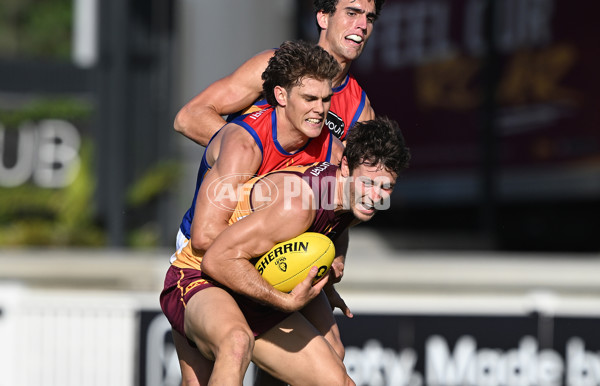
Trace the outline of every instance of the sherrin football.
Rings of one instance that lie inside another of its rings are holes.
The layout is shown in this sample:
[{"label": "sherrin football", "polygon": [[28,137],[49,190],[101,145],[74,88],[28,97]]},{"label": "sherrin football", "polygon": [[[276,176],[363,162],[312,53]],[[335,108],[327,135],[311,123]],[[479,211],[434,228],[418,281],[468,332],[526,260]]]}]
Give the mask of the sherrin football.
[{"label": "sherrin football", "polygon": [[313,266],[319,266],[318,274],[312,284],[317,282],[327,274],[335,257],[335,248],[331,240],[327,237],[321,234],[313,232],[306,232],[294,238],[276,245],[258,260],[255,266],[264,279],[275,288],[283,292],[289,292],[306,277]]}]

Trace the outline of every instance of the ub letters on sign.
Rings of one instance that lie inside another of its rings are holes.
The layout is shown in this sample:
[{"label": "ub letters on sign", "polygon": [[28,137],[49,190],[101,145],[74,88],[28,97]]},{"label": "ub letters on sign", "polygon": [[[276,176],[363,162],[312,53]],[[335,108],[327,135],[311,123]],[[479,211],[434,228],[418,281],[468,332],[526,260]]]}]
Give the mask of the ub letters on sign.
[{"label": "ub letters on sign", "polygon": [[[77,129],[67,121],[55,119],[40,120],[37,124],[29,122],[22,123],[17,130],[6,130],[0,122],[0,187],[16,187],[30,181],[43,188],[60,188],[70,185],[75,178],[80,167],[80,159],[79,152],[81,144],[81,138]],[[11,146],[9,142],[10,138],[16,142],[16,146]]]}]

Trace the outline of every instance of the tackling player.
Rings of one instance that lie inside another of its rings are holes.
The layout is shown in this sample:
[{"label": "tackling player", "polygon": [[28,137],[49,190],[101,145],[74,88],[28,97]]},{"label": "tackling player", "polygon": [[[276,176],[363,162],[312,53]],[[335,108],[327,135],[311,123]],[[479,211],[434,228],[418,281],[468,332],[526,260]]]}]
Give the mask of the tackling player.
[{"label": "tackling player", "polygon": [[[311,282],[317,273],[314,266],[308,277],[289,293],[277,291],[261,277],[251,260],[262,255],[278,243],[295,237],[307,231],[319,232],[332,238],[353,224],[371,219],[378,209],[385,209],[399,173],[407,167],[410,155],[397,124],[385,118],[378,118],[358,125],[350,132],[340,167],[326,163],[288,168],[257,177],[247,183],[250,187],[243,189],[254,193],[243,197],[230,220],[231,225],[222,231],[203,255],[198,255],[189,244],[177,251],[175,261],[169,270],[161,297],[161,307],[175,330],[193,342],[205,358],[215,361],[210,381],[219,384],[241,384],[250,359],[273,376],[290,384],[352,385],[341,359],[328,342],[300,312],[310,300],[320,293],[326,278],[312,287]],[[267,184],[283,194],[270,195],[269,205],[264,205],[265,196],[257,197],[258,187]],[[286,195],[286,188],[295,183],[302,188],[302,194]],[[334,205],[315,206],[314,202],[329,203]]]},{"label": "tackling player", "polygon": [[[333,57],[318,46],[301,42],[285,42],[270,59],[264,74],[264,93],[275,105],[259,112],[240,117],[227,125],[212,138],[205,152],[199,169],[195,193],[192,205],[183,218],[178,236],[177,250],[187,244],[194,256],[202,256],[215,237],[227,227],[229,218],[237,201],[234,190],[230,196],[228,188],[241,185],[254,175],[297,163],[305,164],[317,161],[340,162],[343,145],[327,131],[322,129],[332,94],[331,81],[339,72],[339,66]],[[173,335],[185,384],[192,379],[192,384],[206,382],[211,374],[213,363],[200,355],[197,349],[190,347],[184,336],[174,330]],[[315,317],[315,327],[330,339],[338,350],[343,350],[333,316],[325,295],[317,294],[320,300],[306,310],[306,314],[322,315],[327,311],[332,318]],[[247,332],[249,327],[241,325],[223,338],[220,345],[221,363],[235,363],[238,343],[235,331]],[[171,262],[180,268],[199,269],[199,261],[181,259],[174,255]],[[236,303],[231,298],[222,302]]]}]

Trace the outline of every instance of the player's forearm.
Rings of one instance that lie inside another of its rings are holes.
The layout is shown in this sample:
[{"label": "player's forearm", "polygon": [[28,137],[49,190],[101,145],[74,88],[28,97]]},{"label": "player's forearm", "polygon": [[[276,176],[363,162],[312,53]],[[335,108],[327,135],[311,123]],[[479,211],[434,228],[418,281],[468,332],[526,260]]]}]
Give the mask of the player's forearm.
[{"label": "player's forearm", "polygon": [[255,268],[248,260],[241,258],[228,259],[221,255],[219,259],[216,259],[209,250],[202,261],[202,270],[209,276],[223,285],[237,293],[241,294],[254,300],[259,303],[287,312],[295,311],[297,308],[290,304],[289,295],[281,292],[277,290],[263,279]]},{"label": "player's forearm", "polygon": [[334,242],[335,249],[336,253],[336,256],[341,256],[343,262],[344,260],[345,262],[345,257],[347,253],[349,242],[349,233],[348,229],[345,229]]},{"label": "player's forearm", "polygon": [[212,137],[226,122],[215,110],[207,106],[191,106],[185,105],[178,113],[175,118],[174,125],[174,129],[188,138],[201,145],[206,146]]}]

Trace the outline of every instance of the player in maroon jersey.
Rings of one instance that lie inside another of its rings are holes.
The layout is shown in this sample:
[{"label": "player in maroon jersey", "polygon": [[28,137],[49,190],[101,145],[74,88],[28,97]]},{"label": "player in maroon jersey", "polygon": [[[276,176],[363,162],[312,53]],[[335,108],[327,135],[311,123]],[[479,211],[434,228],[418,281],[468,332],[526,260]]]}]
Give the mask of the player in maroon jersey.
[{"label": "player in maroon jersey", "polygon": [[[254,113],[228,124],[211,139],[204,154],[198,173],[195,194],[190,208],[183,217],[178,234],[178,250],[184,245],[190,246],[192,255],[201,256],[216,236],[226,228],[236,202],[235,187],[229,196],[227,186],[241,185],[258,172],[263,172],[297,162],[307,163],[330,160],[335,163],[341,159],[343,145],[327,131],[322,130],[332,93],[331,82],[339,71],[339,66],[333,57],[316,45],[300,42],[285,42],[272,57],[264,73],[264,92],[275,105],[262,112]],[[174,329],[173,334],[184,379],[208,379],[212,366],[194,349],[187,344],[185,337]],[[306,311],[314,314],[331,313],[326,295],[320,295],[319,300]],[[199,268],[199,260],[186,260],[174,255],[171,260],[172,264],[180,268]],[[326,333],[331,340],[340,342],[337,346],[341,350],[341,341],[335,336],[337,330],[334,322],[328,323],[324,321],[323,326],[315,325],[319,330],[330,330]],[[212,205],[220,196],[220,205]],[[223,343],[227,342],[235,336],[227,336]]]},{"label": "player in maroon jersey", "polygon": [[[360,56],[372,32],[374,23],[380,13],[384,0],[314,0],[315,12],[315,19],[319,33],[318,44],[332,55],[341,66],[341,70],[333,80],[333,92],[330,108],[326,116],[326,127],[333,135],[344,140],[349,130],[356,121],[363,121],[374,118],[375,115],[367,96],[353,76],[349,72],[351,63]],[[250,112],[266,107],[267,101],[258,102],[258,107],[252,105],[263,97],[261,75],[275,50],[271,49],[258,54],[243,64],[230,75],[215,82],[191,100],[178,112],[174,124],[175,130],[204,146],[225,123],[222,116],[234,114],[241,111]],[[336,246],[337,256],[332,270],[339,280],[343,272],[343,266],[340,262],[344,257],[348,242],[347,233],[340,238]],[[322,331],[328,328],[327,337],[343,359],[344,353],[336,323],[325,324],[316,327]],[[328,300],[348,316],[352,315],[342,299],[331,287]],[[310,314],[319,315],[323,312],[316,306],[312,310],[306,309],[306,316],[311,318]],[[205,238],[203,244],[210,245],[211,238]],[[178,240],[185,240],[185,234],[178,234]]]},{"label": "player in maroon jersey", "polygon": [[188,243],[177,251],[175,261],[169,270],[161,298],[161,307],[176,332],[190,340],[204,356],[198,356],[193,346],[178,347],[178,356],[202,385],[207,382],[205,370],[212,368],[211,381],[227,384],[240,384],[251,357],[258,366],[278,379],[291,384],[354,384],[346,372],[342,360],[327,340],[300,311],[321,292],[327,281],[323,280],[312,287],[311,282],[317,273],[314,266],[308,277],[288,294],[277,291],[262,278],[251,261],[265,253],[274,245],[309,231],[320,232],[334,239],[350,225],[371,219],[378,209],[387,209],[388,200],[399,173],[407,166],[410,156],[397,125],[388,119],[380,118],[359,124],[350,132],[340,167],[327,163],[287,168],[248,181],[255,187],[266,183],[280,193],[271,195],[268,205],[264,205],[265,196],[252,194],[236,204],[236,209],[248,214],[244,216],[233,215],[228,226],[214,241],[205,253],[199,255]]}]

